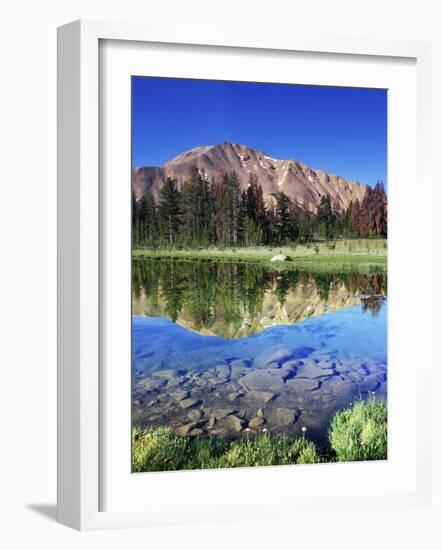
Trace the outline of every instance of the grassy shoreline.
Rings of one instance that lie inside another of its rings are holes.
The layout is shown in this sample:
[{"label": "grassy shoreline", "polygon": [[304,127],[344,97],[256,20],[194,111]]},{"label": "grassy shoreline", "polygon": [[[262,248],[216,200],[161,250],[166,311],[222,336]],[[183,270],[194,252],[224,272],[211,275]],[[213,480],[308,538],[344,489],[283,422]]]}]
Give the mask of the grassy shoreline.
[{"label": "grassy shoreline", "polygon": [[329,432],[329,447],[325,453],[320,451],[314,443],[303,437],[276,436],[264,433],[231,441],[224,438],[182,437],[175,435],[169,427],[144,428],[134,427],[132,437],[132,472],[138,472],[207,469],[260,466],[341,462],[348,462],[364,460],[387,460],[387,403],[382,400],[375,400],[373,396],[367,401],[359,401],[336,413],[331,422]]},{"label": "grassy shoreline", "polygon": [[[208,248],[204,249],[133,249],[133,258],[138,259],[144,258],[149,259],[227,262],[242,262],[259,263],[275,268],[282,267],[286,269],[324,271],[339,271],[343,272],[360,271],[368,273],[385,272],[387,268],[387,241],[382,239],[371,240],[367,239],[349,240],[326,241],[304,245],[273,247]],[[278,262],[271,262],[271,258],[278,254],[287,255],[292,261]]]}]

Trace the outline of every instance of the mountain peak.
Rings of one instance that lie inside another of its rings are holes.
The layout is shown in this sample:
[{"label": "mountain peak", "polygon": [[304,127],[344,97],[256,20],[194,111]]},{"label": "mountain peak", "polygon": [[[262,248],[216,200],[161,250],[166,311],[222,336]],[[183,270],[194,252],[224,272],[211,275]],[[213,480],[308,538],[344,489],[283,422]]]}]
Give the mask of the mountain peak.
[{"label": "mountain peak", "polygon": [[157,197],[166,177],[172,177],[180,187],[186,181],[194,167],[206,175],[208,181],[217,181],[225,174],[233,171],[237,173],[242,188],[246,189],[252,179],[256,181],[262,186],[264,197],[269,204],[273,201],[273,195],[279,191],[283,191],[299,209],[315,213],[322,196],[330,194],[335,210],[347,208],[351,201],[362,200],[368,187],[320,170],[315,170],[296,160],[285,160],[277,159],[246,145],[225,141],[215,145],[202,145],[183,152],[159,167],[145,167],[133,171],[132,183],[137,198],[150,191]]},{"label": "mountain peak", "polygon": [[228,141],[224,141],[215,145],[203,145],[197,146],[178,155],[164,164],[167,165],[174,164],[196,158],[202,155],[211,154],[215,155],[220,154],[236,154],[240,160],[248,155],[258,159],[261,158],[267,158],[276,161],[277,159],[271,157],[264,152],[258,150],[246,145]]}]

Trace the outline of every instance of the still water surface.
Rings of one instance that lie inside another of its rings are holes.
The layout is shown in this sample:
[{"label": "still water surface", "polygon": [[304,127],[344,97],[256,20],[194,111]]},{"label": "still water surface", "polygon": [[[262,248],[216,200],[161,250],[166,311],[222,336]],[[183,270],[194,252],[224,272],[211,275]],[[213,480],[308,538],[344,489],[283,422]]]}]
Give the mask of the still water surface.
[{"label": "still water surface", "polygon": [[306,426],[310,437],[321,443],[325,438],[330,420],[335,412],[356,399],[374,394],[380,398],[387,398],[387,283],[385,274],[330,274],[275,270],[249,264],[148,260],[133,260],[133,325],[132,342],[133,386],[133,423],[144,425],[169,425],[182,435],[201,435],[239,437],[265,429],[275,433],[301,434],[301,426]]}]

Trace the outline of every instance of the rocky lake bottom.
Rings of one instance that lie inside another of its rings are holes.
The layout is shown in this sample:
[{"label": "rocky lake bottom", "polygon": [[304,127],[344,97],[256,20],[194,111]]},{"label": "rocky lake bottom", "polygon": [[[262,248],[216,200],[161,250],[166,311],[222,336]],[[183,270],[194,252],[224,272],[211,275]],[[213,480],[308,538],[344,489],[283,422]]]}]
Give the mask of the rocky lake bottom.
[{"label": "rocky lake bottom", "polygon": [[387,399],[387,303],[383,299],[374,316],[360,304],[305,320],[293,325],[276,325],[246,337],[233,339],[204,335],[184,327],[164,317],[133,316],[132,354],[133,358],[132,419],[134,426],[170,426],[177,435],[228,438],[250,437],[263,431],[273,434],[302,435],[302,427],[307,428],[306,436],[320,445],[326,442],[329,423],[336,411],[359,399],[365,399],[371,395]]}]

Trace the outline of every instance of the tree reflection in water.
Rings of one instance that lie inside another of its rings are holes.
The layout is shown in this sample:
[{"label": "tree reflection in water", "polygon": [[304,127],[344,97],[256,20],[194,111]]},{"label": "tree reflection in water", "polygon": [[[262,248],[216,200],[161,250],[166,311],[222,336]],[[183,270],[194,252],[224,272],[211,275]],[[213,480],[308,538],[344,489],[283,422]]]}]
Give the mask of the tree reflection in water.
[{"label": "tree reflection in water", "polygon": [[135,259],[133,263],[132,281],[133,315],[157,316],[166,317],[196,331],[234,338],[252,334],[272,325],[295,323],[308,317],[359,304],[373,315],[377,315],[387,292],[387,274],[341,273],[317,273],[304,271],[271,269],[258,264],[198,261]]}]

